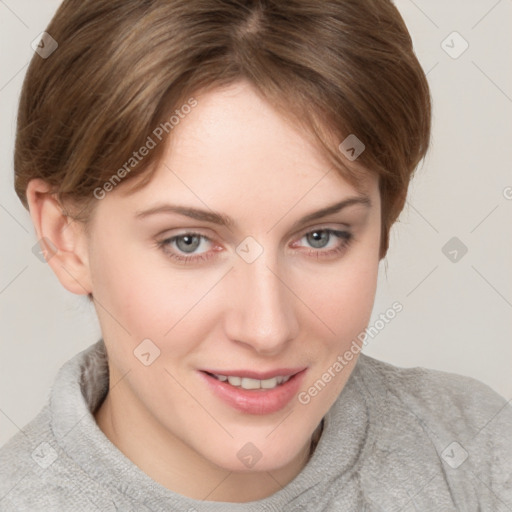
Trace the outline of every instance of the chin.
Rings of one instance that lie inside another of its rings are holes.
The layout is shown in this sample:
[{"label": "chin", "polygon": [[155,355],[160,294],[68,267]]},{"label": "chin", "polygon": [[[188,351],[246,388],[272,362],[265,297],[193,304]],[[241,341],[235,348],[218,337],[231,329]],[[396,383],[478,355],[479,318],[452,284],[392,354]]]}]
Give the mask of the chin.
[{"label": "chin", "polygon": [[234,440],[226,445],[217,444],[216,449],[203,454],[213,463],[224,470],[241,473],[271,471],[279,470],[293,463],[298,463],[299,459],[305,458],[306,446],[309,447],[309,438],[303,442],[295,441],[286,434],[286,440],[279,438],[272,440],[264,438],[269,434],[266,433],[253,441],[248,437],[246,441]]}]

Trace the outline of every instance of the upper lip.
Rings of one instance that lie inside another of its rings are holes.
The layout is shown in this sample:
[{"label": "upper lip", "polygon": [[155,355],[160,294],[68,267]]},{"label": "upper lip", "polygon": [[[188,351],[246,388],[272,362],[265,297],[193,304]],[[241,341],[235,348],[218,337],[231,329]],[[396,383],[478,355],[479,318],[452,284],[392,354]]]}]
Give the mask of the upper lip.
[{"label": "upper lip", "polygon": [[237,376],[243,378],[250,378],[258,380],[264,380],[273,378],[279,376],[285,377],[294,375],[306,369],[308,367],[302,367],[298,368],[282,368],[260,372],[252,370],[239,369],[231,370],[225,370],[203,369],[201,371],[212,374],[227,376]]}]

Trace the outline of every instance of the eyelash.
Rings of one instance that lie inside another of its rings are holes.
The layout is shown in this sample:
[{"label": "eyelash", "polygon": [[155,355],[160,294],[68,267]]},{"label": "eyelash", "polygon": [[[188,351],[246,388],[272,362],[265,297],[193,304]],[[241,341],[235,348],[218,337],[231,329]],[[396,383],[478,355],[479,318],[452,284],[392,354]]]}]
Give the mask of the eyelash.
[{"label": "eyelash", "polygon": [[[354,239],[354,235],[351,232],[335,230],[330,228],[324,228],[322,229],[315,229],[307,232],[302,235],[299,240],[310,234],[320,232],[325,232],[336,237],[341,240],[341,245],[333,249],[325,251],[318,249],[311,249],[307,251],[307,255],[318,259],[323,258],[328,258],[340,255],[350,246]],[[168,250],[169,246],[178,239],[190,236],[196,236],[208,241],[213,242],[210,238],[196,232],[190,231],[157,242],[158,247],[169,257],[181,263],[197,262],[206,261],[216,255],[211,251],[193,256],[185,256],[177,254]]]}]

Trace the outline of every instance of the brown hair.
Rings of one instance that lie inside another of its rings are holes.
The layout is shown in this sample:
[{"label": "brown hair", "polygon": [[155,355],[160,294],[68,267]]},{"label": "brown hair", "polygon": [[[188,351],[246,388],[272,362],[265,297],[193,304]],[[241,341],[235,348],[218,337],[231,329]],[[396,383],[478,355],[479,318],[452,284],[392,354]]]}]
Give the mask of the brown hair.
[{"label": "brown hair", "polygon": [[[112,182],[114,172],[125,181],[141,176],[146,184],[165,145],[159,143],[142,159],[134,159],[134,152],[154,139],[159,126],[163,141],[172,132],[171,113],[184,117],[179,105],[193,104],[192,94],[245,79],[254,85],[261,95],[321,145],[335,169],[356,187],[362,176],[360,166],[378,175],[382,206],[381,259],[387,254],[389,231],[404,206],[410,177],[426,152],[430,138],[431,106],[427,79],[413,51],[411,39],[400,14],[389,0],[64,0],[46,31],[59,43],[56,51],[45,58],[35,53],[25,78],[19,109],[14,163],[16,192],[27,208],[26,187],[31,178],[43,178],[62,202],[68,199],[84,208],[81,220],[86,221],[97,195],[94,191]],[[366,145],[354,168],[337,146],[351,133]]]}]

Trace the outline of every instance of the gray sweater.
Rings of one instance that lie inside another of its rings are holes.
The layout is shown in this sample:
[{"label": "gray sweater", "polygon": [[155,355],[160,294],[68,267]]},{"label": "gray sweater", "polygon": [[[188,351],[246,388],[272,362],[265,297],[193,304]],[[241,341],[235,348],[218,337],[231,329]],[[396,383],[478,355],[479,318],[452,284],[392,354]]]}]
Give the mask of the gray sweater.
[{"label": "gray sweater", "polygon": [[422,368],[402,369],[361,354],[354,370],[341,394],[324,418],[324,430],[313,456],[297,477],[277,493],[263,500],[241,504],[192,500],[163,487],[143,472],[119,451],[99,429],[92,414],[103,399],[108,388],[108,370],[104,344],[101,340],[68,361],[60,370],[51,391],[49,401],[35,418],[0,449],[0,510],[5,512],[42,511],[147,511],[298,512],[302,511],[431,512],[461,511],[501,512],[512,511],[512,405],[488,387],[474,379]]}]

